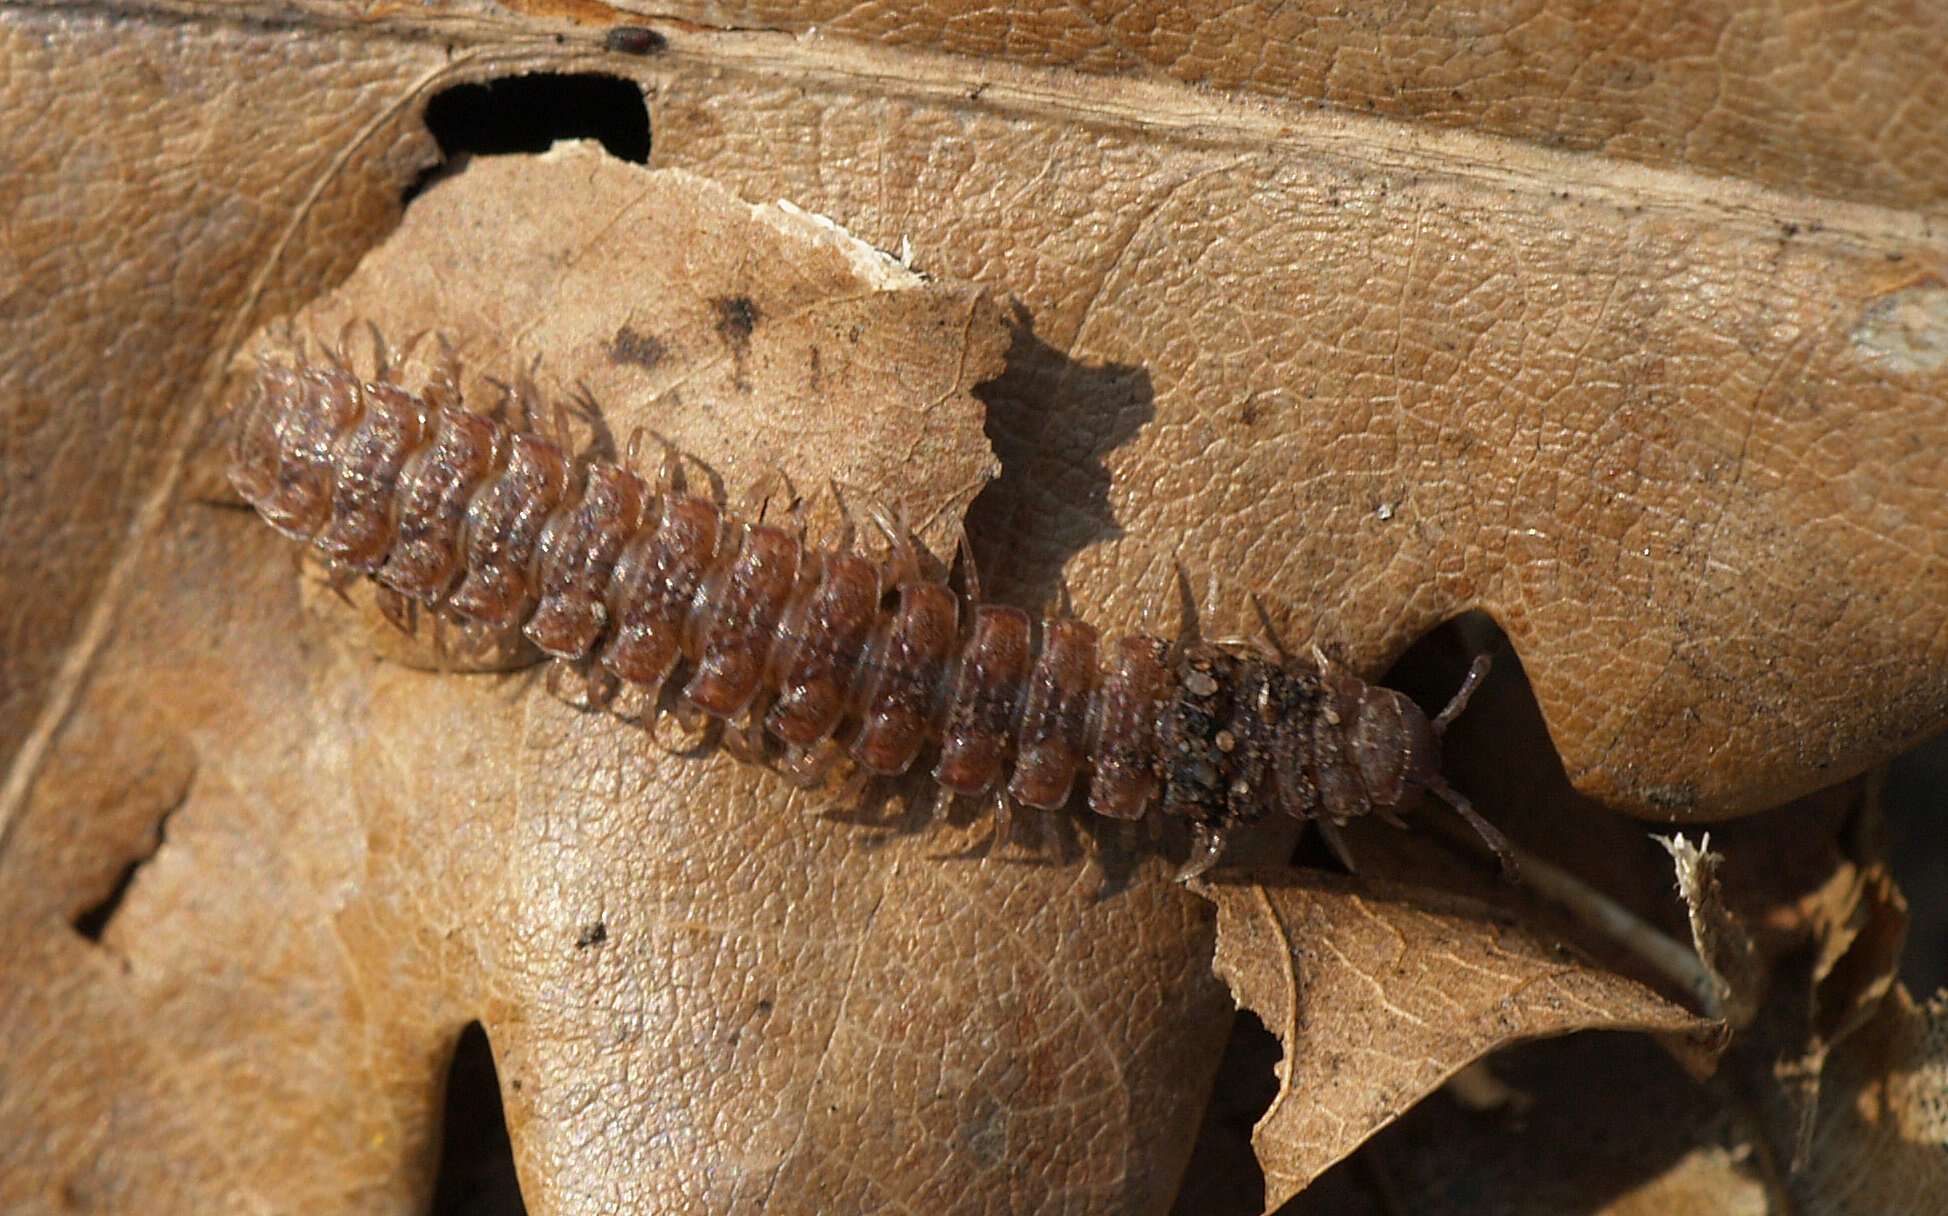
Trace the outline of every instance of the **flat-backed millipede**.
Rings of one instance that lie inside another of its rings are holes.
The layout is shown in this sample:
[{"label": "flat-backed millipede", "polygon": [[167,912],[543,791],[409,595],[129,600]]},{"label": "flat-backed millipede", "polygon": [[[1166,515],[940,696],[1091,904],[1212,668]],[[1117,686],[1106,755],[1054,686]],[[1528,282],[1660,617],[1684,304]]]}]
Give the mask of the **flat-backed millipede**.
[{"label": "flat-backed millipede", "polygon": [[940,798],[983,797],[1050,811],[1068,805],[1080,781],[1094,814],[1129,821],[1153,810],[1188,821],[1197,840],[1183,873],[1198,874],[1219,857],[1227,831],[1277,810],[1318,823],[1343,857],[1336,827],[1369,812],[1396,823],[1396,809],[1427,791],[1450,804],[1508,865],[1507,844],[1440,775],[1439,739],[1486,671],[1484,656],[1444,710],[1431,720],[1403,694],[1364,682],[1320,653],[1284,658],[1269,647],[1131,635],[1105,642],[1096,628],[1066,615],[1042,621],[923,576],[900,529],[888,528],[892,554],[868,558],[845,540],[829,552],[810,549],[797,529],[730,518],[714,499],[687,493],[668,475],[653,486],[622,463],[572,457],[559,442],[463,408],[448,381],[413,394],[385,377],[365,381],[335,361],[328,367],[263,363],[235,417],[230,481],[277,531],[311,545],[334,568],[376,579],[382,591],[495,633],[517,629],[541,651],[654,694],[677,674],[684,706],[740,727],[746,756],[772,755],[789,773],[808,781],[848,758],[863,777],[905,774],[928,751]]}]

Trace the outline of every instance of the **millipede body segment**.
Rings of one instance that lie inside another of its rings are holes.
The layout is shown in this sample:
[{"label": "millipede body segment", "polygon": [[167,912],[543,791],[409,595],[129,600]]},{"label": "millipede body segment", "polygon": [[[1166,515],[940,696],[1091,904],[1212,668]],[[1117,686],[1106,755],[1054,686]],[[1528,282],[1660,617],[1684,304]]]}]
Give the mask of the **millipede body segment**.
[{"label": "millipede body segment", "polygon": [[811,549],[796,529],[731,519],[714,500],[682,492],[668,476],[654,486],[617,462],[573,458],[557,441],[462,408],[449,381],[415,394],[383,377],[365,381],[335,363],[327,368],[263,364],[236,416],[230,480],[277,531],[314,547],[333,567],[373,578],[386,593],[492,632],[519,630],[541,651],[654,693],[680,671],[685,705],[740,727],[792,775],[811,780],[845,757],[865,775],[905,774],[927,753],[942,798],[983,796],[1049,811],[1068,805],[1080,784],[1092,813],[1127,821],[1154,811],[1189,822],[1199,841],[1187,874],[1215,862],[1227,830],[1277,811],[1319,822],[1337,848],[1336,826],[1368,812],[1387,817],[1426,790],[1451,803],[1507,863],[1506,844],[1439,775],[1439,737],[1486,670],[1485,658],[1435,720],[1398,692],[1366,683],[1324,657],[1284,658],[1265,648],[1131,635],[1105,641],[1093,626],[1066,616],[1037,623],[1016,607],[970,602],[944,582],[923,577],[903,537],[884,561],[851,548]]}]

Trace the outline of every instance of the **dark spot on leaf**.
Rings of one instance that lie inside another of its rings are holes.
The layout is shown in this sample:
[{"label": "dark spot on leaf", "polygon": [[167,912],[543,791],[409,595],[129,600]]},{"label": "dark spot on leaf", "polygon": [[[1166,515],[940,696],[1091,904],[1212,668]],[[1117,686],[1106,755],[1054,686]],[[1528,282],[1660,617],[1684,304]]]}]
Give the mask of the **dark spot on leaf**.
[{"label": "dark spot on leaf", "polygon": [[668,48],[667,39],[660,33],[644,26],[615,26],[605,33],[602,44],[605,50],[634,55],[650,55],[659,54]]},{"label": "dark spot on leaf", "polygon": [[665,343],[654,335],[641,333],[625,324],[617,330],[609,345],[608,353],[612,362],[633,364],[648,369],[656,367],[668,352]]},{"label": "dark spot on leaf", "polygon": [[1648,805],[1662,809],[1675,810],[1690,809],[1698,803],[1698,792],[1691,783],[1665,784],[1645,786],[1640,791],[1640,795]]},{"label": "dark spot on leaf", "polygon": [[716,297],[712,302],[718,316],[717,331],[726,342],[734,347],[741,347],[746,344],[762,315],[753,301],[745,296]]},{"label": "dark spot on leaf", "polygon": [[605,923],[601,921],[596,921],[583,928],[576,940],[576,948],[583,949],[605,942],[607,938],[607,932]]}]

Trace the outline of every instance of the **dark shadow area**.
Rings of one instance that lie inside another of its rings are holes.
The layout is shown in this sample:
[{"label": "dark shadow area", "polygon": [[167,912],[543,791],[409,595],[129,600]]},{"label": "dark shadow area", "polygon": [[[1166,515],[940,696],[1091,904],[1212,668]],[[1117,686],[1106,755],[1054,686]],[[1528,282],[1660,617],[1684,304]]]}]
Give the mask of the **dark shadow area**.
[{"label": "dark shadow area", "polygon": [[75,917],[72,925],[80,935],[92,942],[99,943],[107,925],[119,909],[136,873],[148,858],[144,857],[127,862],[110,891],[102,900],[84,910]]},{"label": "dark shadow area", "polygon": [[1076,361],[1037,337],[1027,310],[1018,308],[1002,375],[973,389],[986,408],[986,434],[1001,463],[1001,475],[980,492],[967,514],[966,527],[983,577],[985,597],[1033,609],[1055,602],[1064,566],[1080,549],[1122,534],[1109,501],[1111,479],[1103,458],[1135,436],[1155,416],[1154,389],[1146,369],[1122,364],[1090,365]]},{"label": "dark shadow area", "polygon": [[1276,1038],[1252,1011],[1239,1010],[1218,1068],[1212,1094],[1171,1213],[1175,1216],[1254,1216],[1264,1208],[1264,1176],[1251,1146],[1251,1129],[1267,1113],[1277,1093],[1276,1066],[1284,1054]]},{"label": "dark shadow area", "polygon": [[1888,857],[1894,876],[1909,904],[1910,922],[1901,964],[1901,979],[1916,996],[1923,999],[1948,983],[1948,832],[1943,831],[1944,817],[1948,817],[1948,733],[1913,748],[1891,762],[1880,796],[1886,826]]},{"label": "dark shadow area", "polygon": [[1649,1035],[1588,1032],[1495,1053],[1489,1069],[1503,1091],[1495,1101],[1477,1087],[1464,1103],[1452,1087],[1435,1092],[1279,1210],[1281,1216],[1363,1211],[1543,1213],[1608,1210],[1605,1203],[1661,1176],[1719,1125],[1718,1101],[1706,1088],[1691,1081]]},{"label": "dark shadow area", "polygon": [[425,122],[443,154],[441,163],[421,174],[404,195],[407,203],[472,155],[538,154],[559,140],[597,140],[611,155],[638,164],[647,164],[651,143],[648,109],[640,86],[620,77],[592,73],[574,74],[543,73],[499,78],[488,82],[457,85],[435,94],[426,107]]},{"label": "dark shadow area", "polygon": [[118,912],[139,871],[154,857],[166,841],[166,832],[169,819],[181,805],[180,801],[164,810],[157,818],[153,832],[143,851],[126,862],[107,893],[98,901],[76,914],[72,923],[75,931],[90,942],[99,944],[107,928]]},{"label": "dark shadow area", "polygon": [[430,1209],[431,1216],[526,1216],[504,1116],[497,1073],[489,1041],[479,1022],[470,1023],[460,1035],[450,1066],[442,1127],[440,1156]]}]

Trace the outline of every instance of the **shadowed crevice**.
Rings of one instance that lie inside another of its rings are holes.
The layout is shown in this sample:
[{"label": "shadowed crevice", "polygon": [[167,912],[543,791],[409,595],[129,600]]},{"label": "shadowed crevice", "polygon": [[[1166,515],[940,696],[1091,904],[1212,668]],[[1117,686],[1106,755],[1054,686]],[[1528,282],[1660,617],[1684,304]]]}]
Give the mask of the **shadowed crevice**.
[{"label": "shadowed crevice", "polygon": [[436,181],[459,168],[470,155],[542,154],[560,140],[595,140],[612,156],[638,164],[647,164],[651,143],[649,115],[641,87],[624,78],[596,73],[537,73],[453,86],[434,95],[427,105],[424,122],[440,148],[442,161],[420,175],[404,194],[407,203]]},{"label": "shadowed crevice", "polygon": [[477,1020],[461,1031],[449,1070],[442,1127],[440,1156],[429,1213],[433,1216],[526,1216],[505,1119],[497,1071],[487,1035]]},{"label": "shadowed crevice", "polygon": [[1251,1131],[1270,1108],[1278,1092],[1277,1066],[1283,1055],[1280,1043],[1254,1012],[1240,1008],[1217,1071],[1210,1100],[1173,1207],[1172,1216],[1257,1216],[1264,1208],[1265,1176],[1251,1145]]},{"label": "shadowed crevice", "polygon": [[157,818],[151,839],[141,853],[126,862],[107,893],[99,900],[77,913],[72,922],[75,931],[90,942],[99,944],[109,925],[118,913],[139,872],[155,857],[167,840],[166,831],[169,820],[188,797],[186,791],[184,796],[165,808]]}]

